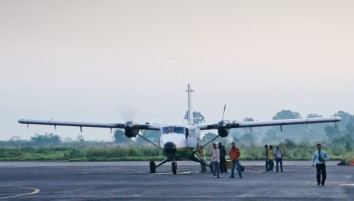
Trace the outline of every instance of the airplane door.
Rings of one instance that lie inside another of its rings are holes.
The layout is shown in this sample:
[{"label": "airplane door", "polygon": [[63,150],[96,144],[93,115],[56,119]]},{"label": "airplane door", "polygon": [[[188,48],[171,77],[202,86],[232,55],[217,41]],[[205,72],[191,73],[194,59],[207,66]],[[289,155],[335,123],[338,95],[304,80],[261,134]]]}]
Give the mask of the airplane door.
[{"label": "airplane door", "polygon": [[193,128],[188,128],[186,131],[186,137],[187,135],[186,143],[187,147],[190,147],[195,148],[197,146],[199,134],[199,128],[195,127],[191,127]]}]

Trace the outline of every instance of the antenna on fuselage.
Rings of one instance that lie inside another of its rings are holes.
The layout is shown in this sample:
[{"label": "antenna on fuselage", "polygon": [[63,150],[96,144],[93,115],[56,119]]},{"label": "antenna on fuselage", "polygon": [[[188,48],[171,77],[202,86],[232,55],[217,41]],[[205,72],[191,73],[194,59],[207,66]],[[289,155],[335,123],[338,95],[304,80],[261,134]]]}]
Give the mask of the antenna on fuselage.
[{"label": "antenna on fuselage", "polygon": [[188,88],[186,92],[188,93],[188,115],[187,113],[188,117],[188,121],[189,123],[187,124],[192,125],[193,123],[193,116],[192,105],[191,96],[191,92],[193,92],[195,91],[191,89],[190,84],[188,84]]}]

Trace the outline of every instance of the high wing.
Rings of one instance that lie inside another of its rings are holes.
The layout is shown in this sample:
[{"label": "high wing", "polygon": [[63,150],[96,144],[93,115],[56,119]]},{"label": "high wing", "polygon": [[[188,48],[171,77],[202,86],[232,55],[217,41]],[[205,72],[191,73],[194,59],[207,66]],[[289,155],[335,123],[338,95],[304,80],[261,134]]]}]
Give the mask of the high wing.
[{"label": "high wing", "polygon": [[198,127],[202,130],[215,129],[224,128],[228,129],[233,128],[256,127],[269,126],[277,126],[290,125],[303,124],[324,123],[337,122],[341,121],[341,118],[337,116],[332,116],[334,117],[324,117],[314,118],[294,119],[275,120],[267,121],[261,121],[241,122],[228,122],[224,121],[217,124],[203,125],[199,125]]},{"label": "high wing", "polygon": [[26,125],[33,124],[41,125],[60,126],[69,126],[80,127],[82,130],[82,127],[86,127],[107,128],[111,128],[109,129],[118,128],[124,129],[128,128],[150,130],[158,130],[161,128],[157,125],[143,124],[135,124],[137,123],[131,121],[124,123],[105,123],[85,122],[64,121],[44,120],[37,120],[25,119],[21,119],[17,121],[22,124],[28,124]]}]

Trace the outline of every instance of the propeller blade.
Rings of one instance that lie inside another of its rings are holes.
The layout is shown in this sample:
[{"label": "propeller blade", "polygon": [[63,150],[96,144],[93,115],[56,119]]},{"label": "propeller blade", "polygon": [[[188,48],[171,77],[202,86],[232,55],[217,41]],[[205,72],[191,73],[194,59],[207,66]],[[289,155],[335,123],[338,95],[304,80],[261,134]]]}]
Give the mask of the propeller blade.
[{"label": "propeller blade", "polygon": [[137,113],[138,109],[138,108],[132,105],[123,105],[119,107],[118,106],[118,111],[121,116],[122,120],[126,122],[130,121],[133,121]]},{"label": "propeller blade", "polygon": [[222,123],[224,119],[224,116],[226,108],[226,104],[225,103],[224,107],[222,119]]}]

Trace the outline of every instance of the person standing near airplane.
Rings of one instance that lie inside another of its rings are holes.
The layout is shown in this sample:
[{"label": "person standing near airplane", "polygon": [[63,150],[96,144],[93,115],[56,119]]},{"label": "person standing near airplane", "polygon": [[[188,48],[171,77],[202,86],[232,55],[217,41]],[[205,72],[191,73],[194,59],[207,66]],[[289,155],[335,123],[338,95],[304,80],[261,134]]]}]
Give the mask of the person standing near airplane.
[{"label": "person standing near airplane", "polygon": [[231,174],[230,178],[234,178],[234,173],[235,165],[238,172],[240,178],[242,178],[241,167],[239,160],[240,154],[241,156],[239,149],[236,147],[235,142],[232,142],[231,145],[231,147],[229,151],[229,156],[231,160],[232,165],[231,166]]},{"label": "person standing near airplane", "polygon": [[273,171],[274,163],[273,158],[274,160],[272,145],[270,145],[268,151],[268,167],[269,167],[268,171]]},{"label": "person standing near airplane", "polygon": [[216,178],[221,178],[220,173],[220,169],[219,165],[220,161],[220,151],[217,146],[216,143],[213,143],[212,145],[212,149],[210,151],[211,160],[212,164],[213,176]]},{"label": "person standing near airplane", "polygon": [[[321,144],[317,144],[317,151],[314,152],[312,158],[312,160],[313,168],[316,164],[316,171],[317,185],[323,184],[321,185],[324,186],[327,174],[326,173],[326,168],[325,161],[329,159],[329,157],[327,153],[321,149]],[[321,174],[322,176],[322,183],[321,180]]]},{"label": "person standing near airplane", "polygon": [[268,145],[265,145],[265,163],[266,171],[265,169],[266,173],[269,169],[268,154]]},{"label": "person standing near airplane", "polygon": [[221,173],[227,173],[226,157],[225,159],[226,155],[225,145],[224,147],[220,141],[219,143],[220,159],[220,169]]},{"label": "person standing near airplane", "polygon": [[281,149],[280,150],[279,146],[276,146],[275,156],[276,162],[276,172],[279,172],[279,163],[280,165],[280,171],[283,172],[283,164],[282,166],[283,153]]},{"label": "person standing near airplane", "polygon": [[[204,161],[205,158],[205,148],[204,150],[203,146],[199,146],[198,152],[200,156]],[[206,165],[203,163],[201,163],[201,172],[206,172]]]}]

